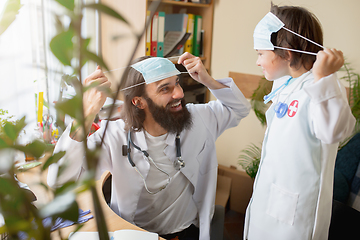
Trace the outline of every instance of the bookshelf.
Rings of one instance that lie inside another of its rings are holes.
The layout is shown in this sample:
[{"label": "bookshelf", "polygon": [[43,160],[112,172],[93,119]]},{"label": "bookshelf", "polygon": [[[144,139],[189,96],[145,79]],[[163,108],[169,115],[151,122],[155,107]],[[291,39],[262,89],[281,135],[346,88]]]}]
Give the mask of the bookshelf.
[{"label": "bookshelf", "polygon": [[[211,61],[212,36],[213,32],[213,27],[214,5],[213,0],[210,1],[210,3],[196,3],[179,1],[169,0],[162,0],[162,1],[157,11],[163,11],[167,14],[184,12],[185,13],[190,13],[202,16],[202,28],[204,31],[203,51],[203,55],[201,58],[206,68],[210,71]],[[150,5],[154,0],[147,0],[147,4],[146,9],[148,10]]]},{"label": "bookshelf", "polygon": [[[106,5],[112,8],[118,12],[131,24],[131,28],[126,24],[120,22],[106,15],[100,14],[100,45],[99,50],[110,70],[121,68],[126,66],[136,43],[136,38],[131,34],[141,32],[145,26],[147,10],[154,0],[101,0],[101,3]],[[212,37],[213,31],[214,0],[207,0],[211,3],[197,3],[177,1],[167,0],[162,0],[157,11],[162,11],[166,14],[183,12],[202,16],[202,29],[204,30],[203,43],[203,55],[201,58],[205,66],[210,74],[211,60]],[[146,55],[146,34],[144,34],[135,54],[135,58]],[[108,77],[113,84],[114,90],[119,82],[123,71],[120,70],[111,72]],[[198,87],[193,86],[189,87],[184,87],[184,91],[190,92],[199,91]],[[208,93],[206,92],[204,101],[208,102]],[[197,85],[193,83],[189,85]]]},{"label": "bookshelf", "polygon": [[[201,58],[207,70],[211,73],[211,55],[212,41],[213,27],[214,5],[214,0],[212,0],[208,3],[196,3],[179,1],[167,0],[163,0],[160,5],[157,11],[162,11],[166,14],[179,13],[190,13],[202,16],[202,30],[204,30],[203,43],[203,54]],[[184,92],[186,101],[196,103],[204,103],[209,101],[209,92],[207,88],[193,80],[190,76],[182,74],[181,77],[182,81],[182,85]],[[148,10],[150,5],[153,1],[151,0],[147,0],[147,4],[146,9]],[[171,59],[175,62],[178,61],[175,59]],[[181,70],[185,72],[185,69]]]}]

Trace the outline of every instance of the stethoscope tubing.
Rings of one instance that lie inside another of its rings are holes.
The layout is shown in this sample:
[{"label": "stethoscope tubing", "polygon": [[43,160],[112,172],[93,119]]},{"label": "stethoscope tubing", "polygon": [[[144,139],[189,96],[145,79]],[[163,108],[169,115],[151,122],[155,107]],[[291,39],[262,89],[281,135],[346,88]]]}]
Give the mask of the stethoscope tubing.
[{"label": "stethoscope tubing", "polygon": [[[131,165],[138,173],[141,177],[144,183],[144,186],[146,190],[149,194],[155,194],[166,188],[169,183],[170,183],[171,179],[170,175],[164,170],[160,168],[150,156],[147,151],[143,150],[132,141],[131,134],[131,129],[130,131],[129,129],[127,138],[128,138],[127,150],[127,154],[128,160]],[[154,192],[149,190],[145,179],[139,170],[136,166],[131,157],[131,146],[132,146],[139,151],[143,153],[146,158],[148,159],[149,163],[152,163],[155,167],[158,170],[163,173],[167,176],[167,183],[159,188],[158,190]],[[181,157],[180,138],[179,134],[178,133],[175,140],[176,146],[176,152],[177,160],[179,167],[178,169],[175,165],[175,162],[174,165],[177,170],[185,166],[185,164],[182,159]]]}]

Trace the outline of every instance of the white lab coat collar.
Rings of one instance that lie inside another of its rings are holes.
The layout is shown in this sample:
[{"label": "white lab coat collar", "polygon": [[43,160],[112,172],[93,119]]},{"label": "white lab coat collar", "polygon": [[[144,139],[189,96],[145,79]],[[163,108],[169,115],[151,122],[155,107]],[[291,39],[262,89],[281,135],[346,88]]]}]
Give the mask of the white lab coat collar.
[{"label": "white lab coat collar", "polygon": [[[143,131],[135,132],[132,131],[132,141],[143,150],[148,150],[148,147],[146,141],[144,130]],[[172,133],[169,133],[166,139],[166,144],[170,146],[175,146],[175,142],[176,134]]]},{"label": "white lab coat collar", "polygon": [[284,76],[273,81],[273,83],[271,92],[273,92],[275,90],[287,81],[291,76],[287,75],[285,76]]},{"label": "white lab coat collar", "polygon": [[173,146],[177,145],[175,143],[176,134],[172,133],[169,133],[166,139],[166,144],[169,146]]},{"label": "white lab coat collar", "polygon": [[284,91],[281,91],[280,95],[283,95],[291,93],[299,90],[302,89],[303,85],[305,82],[313,79],[313,77],[308,77],[310,76],[312,72],[310,71],[307,72],[303,74],[299,77],[291,80],[289,85],[282,90]]},{"label": "white lab coat collar", "polygon": [[145,137],[144,131],[143,130],[141,131],[131,131],[131,135],[133,143],[141,148],[141,150],[143,150],[147,151],[148,149],[148,148]]}]

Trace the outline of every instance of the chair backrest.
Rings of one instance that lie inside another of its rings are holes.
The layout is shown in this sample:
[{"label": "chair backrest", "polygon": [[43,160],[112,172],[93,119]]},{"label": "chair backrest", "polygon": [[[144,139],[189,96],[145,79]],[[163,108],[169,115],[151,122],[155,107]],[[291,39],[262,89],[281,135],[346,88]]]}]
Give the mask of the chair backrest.
[{"label": "chair backrest", "polygon": [[217,178],[217,185],[215,203],[216,205],[220,205],[224,207],[225,208],[229,199],[230,195],[231,185],[231,178],[226,176],[218,175]]},{"label": "chair backrest", "polygon": [[112,179],[112,175],[109,171],[102,179],[102,192],[104,197],[107,204],[109,204],[111,199],[111,189]]},{"label": "chair backrest", "polygon": [[263,77],[264,76],[259,75],[247,74],[236,72],[229,72],[229,77],[231,77],[233,79],[235,83],[244,95],[247,98],[251,98],[251,97],[253,93],[257,88],[258,87],[260,82]]}]

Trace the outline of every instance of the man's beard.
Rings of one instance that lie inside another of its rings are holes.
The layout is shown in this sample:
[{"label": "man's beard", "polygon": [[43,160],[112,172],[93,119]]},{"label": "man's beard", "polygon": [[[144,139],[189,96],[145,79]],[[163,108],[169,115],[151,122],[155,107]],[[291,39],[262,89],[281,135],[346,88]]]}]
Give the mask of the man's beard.
[{"label": "man's beard", "polygon": [[176,134],[181,132],[185,129],[189,129],[192,125],[192,121],[191,114],[185,106],[186,104],[184,99],[181,100],[182,110],[175,112],[170,111],[171,105],[179,101],[179,99],[174,100],[167,104],[165,107],[159,106],[153,102],[150,98],[146,97],[146,100],[148,104],[149,110],[153,117],[156,122],[162,127],[170,133],[174,133]]}]

